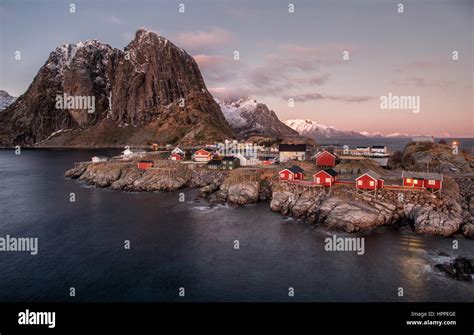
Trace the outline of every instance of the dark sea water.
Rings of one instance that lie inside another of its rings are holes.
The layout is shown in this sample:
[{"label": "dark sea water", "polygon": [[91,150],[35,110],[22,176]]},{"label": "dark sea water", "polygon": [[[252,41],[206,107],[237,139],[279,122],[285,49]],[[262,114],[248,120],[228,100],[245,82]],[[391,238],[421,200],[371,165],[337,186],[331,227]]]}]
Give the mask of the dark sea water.
[{"label": "dark sea water", "polygon": [[[283,301],[474,301],[474,284],[455,281],[434,270],[433,265],[459,255],[474,257],[474,242],[459,237],[459,250],[451,249],[453,239],[417,235],[406,229],[385,228],[361,235],[365,237],[365,255],[361,256],[348,252],[328,252],[324,250],[324,239],[331,234],[309,224],[286,218],[269,210],[268,202],[236,209],[225,206],[208,207],[207,203],[195,201],[196,190],[184,190],[186,202],[179,202],[179,192],[129,193],[94,188],[63,177],[64,171],[76,161],[88,160],[93,155],[114,153],[109,151],[75,150],[24,150],[20,156],[15,156],[12,150],[2,150],[0,156],[0,236],[39,237],[39,253],[35,256],[19,252],[0,252],[0,301]],[[186,297],[178,297],[178,287],[185,287]],[[68,296],[70,286],[76,288],[76,298]],[[124,240],[131,240],[131,250],[124,250]],[[76,193],[76,203],[69,202],[70,192]],[[295,297],[288,297],[288,287],[294,287]],[[397,297],[398,287],[404,288],[404,297]],[[240,241],[240,250],[233,249],[235,239]],[[451,257],[438,256],[439,252],[448,253]]]}]

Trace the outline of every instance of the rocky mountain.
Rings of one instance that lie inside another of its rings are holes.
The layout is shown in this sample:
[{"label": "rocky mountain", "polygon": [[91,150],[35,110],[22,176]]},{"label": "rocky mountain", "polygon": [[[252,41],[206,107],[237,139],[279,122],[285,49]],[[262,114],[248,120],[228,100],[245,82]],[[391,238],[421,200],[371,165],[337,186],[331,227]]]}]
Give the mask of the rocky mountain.
[{"label": "rocky mountain", "polygon": [[[95,40],[64,45],[53,51],[34,79],[28,90],[0,115],[0,146],[25,145],[58,146],[103,146],[146,145],[150,143],[166,143],[195,144],[235,137],[216,102],[208,91],[195,60],[184,51],[165,38],[143,28],[136,32],[135,37],[122,51]],[[92,100],[94,109],[84,107],[89,106]]]},{"label": "rocky mountain", "polygon": [[335,128],[331,126],[327,126],[323,124],[315,123],[317,122],[310,120],[294,119],[284,121],[285,124],[298,132],[300,136],[305,136],[311,138],[319,139],[324,138],[333,138],[337,137],[341,138],[356,137],[366,137],[359,132],[351,131],[342,131]]},{"label": "rocky mountain", "polygon": [[3,90],[0,90],[0,112],[4,110],[16,100],[16,97],[10,96],[9,93]]},{"label": "rocky mountain", "polygon": [[259,135],[263,135],[275,137],[292,136],[298,135],[297,131],[292,129],[279,120],[274,111],[269,109],[265,104],[257,102],[256,100],[250,97],[244,97],[244,98],[222,101],[218,99],[215,99],[219,105],[226,119],[232,128],[237,134],[245,137]]}]

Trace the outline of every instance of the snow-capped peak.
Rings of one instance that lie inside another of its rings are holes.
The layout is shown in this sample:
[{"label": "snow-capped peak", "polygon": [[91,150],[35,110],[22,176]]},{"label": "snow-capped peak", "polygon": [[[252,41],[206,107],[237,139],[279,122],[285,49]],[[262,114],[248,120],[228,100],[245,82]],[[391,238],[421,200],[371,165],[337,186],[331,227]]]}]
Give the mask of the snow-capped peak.
[{"label": "snow-capped peak", "polygon": [[65,66],[69,66],[79,50],[85,48],[92,50],[101,49],[99,50],[111,49],[109,45],[103,44],[95,39],[90,39],[92,40],[80,41],[74,44],[75,43],[70,43],[64,44],[59,47],[57,47],[53,53],[55,57],[54,58],[54,65],[51,60],[47,65],[51,67],[58,66],[61,68]]},{"label": "snow-capped peak", "polygon": [[409,137],[409,135],[405,133],[393,133],[388,135],[384,135],[379,132],[375,132],[361,131],[363,132],[351,131],[339,130],[332,126],[328,126],[323,124],[320,124],[314,121],[306,119],[296,119],[284,121],[285,124],[295,130],[299,133],[299,135],[317,139],[320,138],[330,138],[367,137]]},{"label": "snow-capped peak", "polygon": [[385,136],[382,133],[378,132],[373,132],[363,131],[361,132],[360,133],[360,134],[366,137],[374,137]]},{"label": "snow-capped peak", "polygon": [[285,124],[291,128],[297,131],[299,135],[312,138],[320,138],[343,137],[361,137],[365,136],[360,133],[352,131],[345,131],[339,130],[332,126],[329,126],[324,124],[320,124],[312,120],[306,119],[294,119],[290,120],[284,121]]},{"label": "snow-capped peak", "polygon": [[246,115],[254,113],[258,105],[257,101],[249,97],[244,97],[246,98],[233,99],[222,101],[216,98],[214,99],[219,105],[226,119],[231,126],[237,128],[246,127],[248,122],[248,118]]},{"label": "snow-capped peak", "polygon": [[140,27],[136,32],[134,41],[139,44],[146,43],[151,42],[149,43],[154,43],[155,41],[149,39],[155,39],[159,42],[165,45],[167,45],[169,41],[169,40],[159,34],[144,27]]},{"label": "snow-capped peak", "polygon": [[333,130],[338,130],[332,126],[330,126],[323,124],[316,123],[316,122],[308,119],[302,120],[304,119],[291,119],[293,120],[288,120],[284,121],[284,123],[301,134],[301,132],[308,132],[316,130],[324,130],[328,131]]},{"label": "snow-capped peak", "polygon": [[408,137],[411,135],[404,133],[396,132],[394,133],[392,133],[385,136],[387,137]]},{"label": "snow-capped peak", "polygon": [[237,133],[242,135],[255,134],[262,134],[276,136],[297,135],[293,130],[282,123],[278,118],[275,113],[268,108],[265,104],[260,103],[255,99],[251,97],[243,97],[234,99],[222,100],[215,98],[215,100],[220,107],[224,116],[229,124]]},{"label": "snow-capped peak", "polygon": [[0,112],[7,108],[10,105],[16,100],[16,97],[10,96],[7,91],[1,90],[0,91]]}]

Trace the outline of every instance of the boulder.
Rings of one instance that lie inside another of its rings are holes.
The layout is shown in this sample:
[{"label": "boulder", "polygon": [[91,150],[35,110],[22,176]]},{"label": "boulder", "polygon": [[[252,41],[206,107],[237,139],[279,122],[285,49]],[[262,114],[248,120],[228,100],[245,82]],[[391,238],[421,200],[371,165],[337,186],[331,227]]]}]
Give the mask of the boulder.
[{"label": "boulder", "polygon": [[228,202],[239,205],[243,205],[251,203],[257,202],[259,198],[259,182],[244,182],[235,184],[229,186],[228,191]]}]

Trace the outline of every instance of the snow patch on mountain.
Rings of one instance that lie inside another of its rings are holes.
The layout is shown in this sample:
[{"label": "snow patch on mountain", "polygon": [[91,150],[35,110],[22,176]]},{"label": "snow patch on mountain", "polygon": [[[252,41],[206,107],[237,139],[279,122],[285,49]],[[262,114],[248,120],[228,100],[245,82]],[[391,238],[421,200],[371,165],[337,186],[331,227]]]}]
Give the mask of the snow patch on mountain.
[{"label": "snow patch on mountain", "polygon": [[283,136],[294,136],[299,134],[279,120],[275,113],[264,104],[259,102],[255,99],[250,97],[244,97],[244,98],[225,100],[215,99],[222,111],[226,119],[229,124],[237,134],[245,136],[254,135]]},{"label": "snow patch on mountain", "polygon": [[329,126],[324,124],[320,124],[314,121],[306,119],[294,119],[290,120],[284,121],[285,124],[299,133],[299,135],[311,138],[322,138],[345,137],[365,137],[361,133],[353,131],[343,131],[339,130],[332,126]]},{"label": "snow patch on mountain", "polygon": [[322,138],[332,138],[375,137],[402,138],[409,137],[413,136],[408,134],[404,133],[397,132],[385,135],[379,132],[375,132],[361,131],[362,132],[339,130],[332,126],[328,126],[324,124],[320,124],[312,120],[304,119],[295,119],[291,120],[284,121],[285,124],[298,132],[300,136],[303,136],[315,139]]},{"label": "snow patch on mountain", "polygon": [[64,79],[64,72],[71,67],[73,62],[85,62],[85,54],[95,54],[102,58],[96,63],[102,67],[105,67],[110,56],[113,50],[109,45],[100,42],[94,39],[80,42],[74,43],[64,44],[56,48],[51,54],[48,62],[45,66],[53,72],[56,78],[62,82]]},{"label": "snow patch on mountain", "polygon": [[16,100],[16,97],[10,96],[9,93],[3,90],[0,90],[0,112],[4,110]]},{"label": "snow patch on mountain", "polygon": [[385,137],[400,138],[406,137],[410,137],[410,135],[406,133],[394,132],[396,133],[392,133],[385,136]]}]

